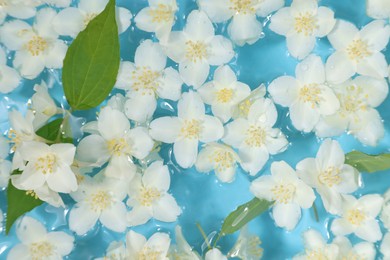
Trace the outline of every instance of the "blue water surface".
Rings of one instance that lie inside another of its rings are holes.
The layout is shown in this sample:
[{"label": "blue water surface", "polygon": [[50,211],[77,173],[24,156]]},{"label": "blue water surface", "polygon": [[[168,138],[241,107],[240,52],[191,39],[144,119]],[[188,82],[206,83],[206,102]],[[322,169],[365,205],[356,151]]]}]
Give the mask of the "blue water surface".
[{"label": "blue water surface", "polygon": [[[157,231],[169,232],[174,242],[174,229],[177,224],[182,226],[184,235],[188,241],[200,253],[204,241],[196,226],[198,222],[208,234],[220,229],[223,219],[239,205],[248,201],[253,197],[249,191],[250,182],[254,179],[240,169],[237,172],[235,181],[230,184],[220,183],[214,174],[207,175],[199,173],[193,168],[185,170],[177,166],[172,155],[171,145],[163,145],[161,152],[162,157],[169,166],[171,174],[171,192],[184,212],[175,223],[164,223],[152,220],[142,226],[132,229],[148,236]],[[230,64],[237,73],[239,81],[246,83],[253,89],[263,83],[267,85],[278,76],[285,75],[294,75],[295,67],[298,61],[288,55],[285,38],[276,34],[268,29],[268,19],[260,19],[264,24],[264,37],[253,45],[235,48],[237,55]],[[264,250],[264,259],[289,259],[304,249],[300,233],[313,227],[329,238],[329,224],[333,218],[325,212],[321,200],[317,198],[316,203],[319,214],[319,222],[316,221],[312,210],[303,210],[301,220],[294,231],[288,232],[276,227],[269,213],[266,213],[249,223],[250,231],[260,236]],[[27,214],[43,222],[48,229],[64,231],[74,235],[76,239],[75,250],[65,259],[92,259],[103,256],[109,243],[115,240],[123,240],[126,233],[116,233],[108,230],[99,224],[84,236],[78,236],[70,230],[67,224],[68,214],[72,204],[63,209],[44,204]],[[273,157],[257,176],[269,173],[269,167],[272,161],[286,160],[293,168],[302,159],[315,156],[321,142],[314,134],[302,134],[292,126],[286,109],[278,107],[279,119],[277,124],[287,136],[291,144],[285,152]],[[0,131],[5,132],[9,127],[7,110],[15,108],[23,112],[26,110],[26,103],[33,93],[33,85],[43,80],[54,86],[50,91],[59,103],[66,105],[60,81],[60,71],[46,70],[39,79],[31,81],[27,80],[10,95],[0,95]],[[336,18],[348,20],[361,27],[372,20],[365,13],[365,0],[321,0],[320,5],[328,6],[335,11]],[[377,147],[366,147],[347,134],[337,138],[346,153],[354,149],[369,153],[389,152],[390,142],[390,101],[388,97],[378,109],[384,121],[387,134]],[[133,25],[120,36],[122,60],[133,61],[135,51],[140,41],[155,37],[151,34],[139,30]],[[389,171],[363,175],[364,187],[354,194],[383,193],[390,185]],[[198,7],[194,0],[178,0],[179,9],[174,30],[180,30],[185,24],[186,15]],[[14,226],[9,235],[5,235],[4,228],[0,234],[0,259],[5,259],[11,247],[18,243]],[[116,4],[128,8],[134,14],[149,4],[144,0],[118,0]],[[333,51],[327,39],[318,39],[314,52],[322,57],[324,61]],[[225,254],[234,244],[238,234],[234,234],[222,238],[218,245]],[[166,115],[175,115],[175,111],[167,108],[167,104],[175,107],[175,102],[160,102],[155,117]],[[0,191],[0,207],[3,212],[7,211],[6,198],[6,191]],[[96,111],[89,111],[75,115],[92,120]],[[217,33],[226,35],[226,24],[217,24]],[[386,59],[390,63],[390,51],[386,50]],[[170,61],[168,65],[177,66],[174,62]],[[358,241],[352,236],[353,241]]]}]

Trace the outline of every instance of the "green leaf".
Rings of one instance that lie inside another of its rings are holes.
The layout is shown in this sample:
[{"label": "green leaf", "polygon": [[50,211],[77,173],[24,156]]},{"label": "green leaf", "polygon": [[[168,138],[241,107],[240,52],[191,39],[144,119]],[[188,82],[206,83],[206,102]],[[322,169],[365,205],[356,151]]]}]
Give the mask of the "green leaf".
[{"label": "green leaf", "polygon": [[[6,234],[8,234],[13,224],[17,219],[19,217],[35,208],[44,202],[38,199],[31,195],[28,195],[25,190],[20,190],[16,188],[12,185],[11,181],[9,181],[7,192],[7,202],[8,206],[7,210],[6,227]],[[22,173],[17,170],[12,173],[13,175]]]},{"label": "green leaf", "polygon": [[120,58],[120,50],[119,45],[118,30],[115,18],[115,0],[110,0],[103,12],[98,15],[89,23],[84,31],[80,32],[68,49],[64,62],[62,74],[62,79],[66,98],[71,107],[75,110],[84,110],[93,108],[99,105],[108,95],[111,91],[115,83],[119,68]]},{"label": "green leaf", "polygon": [[232,234],[240,229],[246,224],[267,210],[268,210],[271,205],[273,205],[273,202],[256,198],[255,198],[250,201],[238,207],[235,211],[231,212],[228,216],[224,221],[221,230],[221,235]]},{"label": "green leaf", "polygon": [[347,154],[346,153],[346,158],[345,163],[350,165],[354,167],[358,170],[362,172],[366,172],[371,173],[385,170],[390,169],[390,154],[369,155],[358,151],[353,151]]},{"label": "green leaf", "polygon": [[64,137],[61,132],[61,126],[64,120],[63,118],[59,118],[50,122],[39,129],[36,132],[37,135],[47,140],[54,142],[69,143],[73,143],[73,139],[68,137]]}]

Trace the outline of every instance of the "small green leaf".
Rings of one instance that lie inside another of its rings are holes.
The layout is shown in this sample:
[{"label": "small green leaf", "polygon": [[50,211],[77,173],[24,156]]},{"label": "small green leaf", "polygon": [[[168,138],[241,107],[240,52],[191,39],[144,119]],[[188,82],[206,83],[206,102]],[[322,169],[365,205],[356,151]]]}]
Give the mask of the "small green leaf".
[{"label": "small green leaf", "polygon": [[43,126],[39,129],[36,132],[37,135],[47,140],[54,142],[69,143],[73,143],[73,139],[68,137],[64,137],[61,132],[61,126],[64,120],[63,118],[59,118],[54,120]]},{"label": "small green leaf", "polygon": [[84,31],[80,32],[68,49],[64,62],[62,74],[62,79],[66,98],[71,107],[75,110],[84,110],[93,108],[99,105],[108,95],[111,91],[115,83],[119,68],[120,58],[120,50],[119,45],[118,30],[115,18],[115,0],[110,0],[103,12],[98,15],[89,23]]},{"label": "small green leaf", "polygon": [[[9,180],[7,191],[7,202],[8,206],[7,210],[6,227],[6,234],[8,234],[13,224],[17,219],[19,217],[35,208],[43,203],[40,199],[36,199],[34,196],[26,194],[26,191],[17,189],[12,184]],[[13,175],[22,173],[17,170],[12,173]]]},{"label": "small green leaf", "polygon": [[221,235],[231,234],[242,228],[246,224],[267,210],[268,210],[271,205],[273,205],[273,202],[256,198],[255,198],[250,201],[238,207],[235,211],[231,212],[228,216],[224,221],[221,230]]},{"label": "small green leaf", "polygon": [[362,172],[366,172],[371,173],[385,170],[390,169],[390,154],[369,155],[358,151],[353,151],[347,154],[346,153],[346,158],[345,163],[350,165],[354,167],[358,170]]}]

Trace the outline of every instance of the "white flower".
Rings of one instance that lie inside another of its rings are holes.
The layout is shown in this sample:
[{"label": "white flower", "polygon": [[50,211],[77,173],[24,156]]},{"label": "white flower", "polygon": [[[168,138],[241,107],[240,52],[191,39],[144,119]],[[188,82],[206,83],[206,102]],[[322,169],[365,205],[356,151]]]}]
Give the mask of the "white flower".
[{"label": "white flower", "polygon": [[46,183],[50,189],[56,192],[67,193],[77,190],[77,181],[75,176],[70,167],[73,162],[76,149],[73,144],[54,144],[50,146],[41,142],[31,141],[22,143],[19,152],[24,161],[28,162],[19,178],[12,179],[13,184],[25,190],[32,190],[40,188]]},{"label": "white flower", "polygon": [[154,43],[150,40],[145,40],[140,44],[135,53],[134,63],[126,61],[121,63],[117,80],[116,87],[127,90],[127,95],[128,99],[125,104],[125,114],[131,119],[141,123],[151,119],[156,109],[158,97],[177,101],[181,95],[181,91],[182,81],[178,72],[171,67],[166,68],[167,58],[161,47],[158,43]]},{"label": "white flower", "polygon": [[241,228],[239,236],[236,243],[235,244],[228,254],[228,257],[230,257],[248,260],[257,260],[262,258],[264,249],[260,247],[261,243],[261,241],[259,237],[248,232],[248,226],[246,225],[242,228]]},{"label": "white flower", "polygon": [[126,206],[123,201],[126,196],[126,182],[116,179],[105,177],[100,173],[93,178],[85,176],[85,180],[81,183],[77,192],[70,194],[77,203],[75,205],[70,211],[69,216],[69,228],[74,231],[79,235],[83,235],[95,226],[96,222],[99,220],[102,225],[111,230],[117,232],[124,232],[126,228]]},{"label": "white flower", "polygon": [[304,232],[303,237],[305,249],[305,253],[300,254],[293,257],[293,260],[303,260],[320,259],[337,260],[339,256],[339,247],[335,244],[327,244],[321,234],[315,230],[311,229]]},{"label": "white flower", "polygon": [[279,162],[275,162],[271,164],[271,175],[264,175],[253,181],[250,187],[250,191],[258,198],[270,201],[274,201],[273,211],[273,215],[276,225],[290,230],[294,229],[298,222],[301,216],[301,208],[306,209],[311,207],[315,199],[315,195],[313,191],[310,187],[297,177],[296,173],[284,160]]},{"label": "white flower", "polygon": [[299,162],[296,167],[298,176],[307,184],[312,187],[315,188],[320,195],[326,211],[332,214],[340,214],[342,210],[342,198],[341,194],[346,194],[354,192],[358,189],[360,182],[360,175],[358,171],[350,165],[344,164],[345,158],[344,153],[338,142],[328,139],[323,142],[318,151],[316,158],[307,158]]},{"label": "white flower", "polygon": [[201,260],[201,258],[196,251],[193,250],[184,237],[182,232],[182,228],[180,226],[176,226],[175,231],[176,237],[175,242],[176,240],[176,244],[171,246],[169,250],[169,258],[172,260],[181,260],[179,259],[186,260]]},{"label": "white flower", "polygon": [[273,155],[282,152],[287,148],[288,142],[286,138],[280,130],[276,128],[272,128],[277,119],[277,112],[274,104],[270,99],[260,98],[251,105],[247,118],[238,118],[225,126],[225,135],[222,140],[226,143],[239,150],[239,156],[241,160],[240,164],[245,171],[249,172],[250,175],[254,175],[261,170],[269,158],[269,154]]},{"label": "white flower", "polygon": [[35,92],[31,98],[31,105],[30,109],[34,111],[35,117],[33,123],[35,129],[38,129],[44,125],[45,125],[48,120],[53,116],[59,113],[62,113],[62,110],[58,108],[48,91],[48,87],[44,81],[42,81],[41,84],[37,84],[33,87]]},{"label": "white flower", "polygon": [[232,116],[233,108],[239,103],[249,96],[251,92],[249,86],[243,83],[237,81],[236,76],[233,71],[228,65],[223,65],[225,66],[218,67],[214,73],[214,80],[206,83],[198,89],[198,92],[201,96],[203,100],[206,104],[211,105],[211,109],[213,113],[216,117],[220,118],[223,123],[226,123]]},{"label": "white flower", "polygon": [[390,260],[390,232],[389,232],[387,233],[386,233],[383,239],[380,247],[380,251],[383,255],[383,260]]},{"label": "white flower", "polygon": [[286,37],[287,47],[291,55],[296,58],[303,59],[314,49],[317,37],[325,37],[333,28],[336,22],[334,18],[334,13],[331,9],[322,6],[318,7],[318,0],[294,0],[291,5],[291,7],[286,7],[281,9],[271,17],[270,29],[275,32]]},{"label": "white flower", "polygon": [[338,245],[339,249],[339,255],[340,259],[358,259],[371,260],[375,260],[376,252],[376,250],[374,244],[366,242],[361,242],[352,246],[351,242],[345,237],[336,237],[333,241],[332,243]]},{"label": "white flower", "polygon": [[[67,7],[71,4],[71,0],[43,0],[43,2],[49,5],[52,5],[59,8],[63,8]],[[38,0],[37,2],[39,3],[40,1],[42,4],[42,0]]]},{"label": "white flower", "polygon": [[104,256],[106,257],[94,259],[97,260],[125,260],[127,252],[126,253],[126,248],[123,242],[119,241],[114,241],[112,242],[111,242],[106,250],[106,255]]},{"label": "white flower", "polygon": [[168,167],[161,161],[156,161],[149,166],[144,172],[142,176],[137,174],[131,182],[129,190],[129,198],[127,202],[128,206],[132,207],[132,210],[127,214],[127,219],[130,226],[135,226],[144,224],[152,218],[165,222],[174,222],[181,213],[181,209],[177,204],[173,196],[167,192],[170,186],[170,177]]},{"label": "white flower", "polygon": [[390,18],[390,2],[386,0],[367,0],[366,3],[366,7],[367,15],[373,18],[378,19],[386,19]]},{"label": "white flower", "polygon": [[17,71],[14,68],[7,66],[7,56],[3,48],[1,46],[0,48],[0,93],[6,94],[12,91],[19,86],[21,78]]},{"label": "white flower", "polygon": [[206,253],[205,258],[205,260],[227,260],[227,257],[221,253],[221,252],[218,248],[214,248],[210,250]]},{"label": "white flower", "polygon": [[12,167],[12,163],[5,159],[9,156],[10,148],[10,147],[8,143],[8,140],[2,136],[0,136],[0,188],[3,188],[8,186],[8,184],[11,172]]},{"label": "white flower", "polygon": [[246,43],[251,44],[255,43],[262,35],[262,25],[256,18],[256,16],[262,17],[266,17],[271,13],[281,8],[284,4],[284,0],[265,0],[261,1],[255,0],[215,0],[211,1],[207,0],[199,0],[198,3],[200,9],[206,12],[212,21],[217,23],[229,21],[232,17],[232,19],[228,27],[228,33],[233,42],[241,46]]},{"label": "white flower", "polygon": [[36,5],[37,5],[34,0],[6,0],[1,3],[0,10],[0,24],[2,24],[8,15],[16,18],[23,19],[27,19],[33,17],[36,13]]},{"label": "white flower", "polygon": [[72,251],[74,246],[74,237],[64,232],[55,231],[53,232],[47,232],[46,228],[39,222],[35,219],[27,216],[22,218],[17,226],[16,231],[17,236],[21,243],[13,246],[7,256],[7,260],[22,259],[61,259]]},{"label": "white flower", "polygon": [[219,139],[223,136],[224,131],[222,123],[216,118],[205,114],[205,108],[200,96],[196,93],[191,91],[190,92],[184,93],[178,103],[178,117],[163,117],[153,120],[150,125],[150,135],[155,139],[167,143],[174,143],[173,148],[173,152],[176,160],[179,165],[184,168],[190,168],[197,161],[198,147],[199,141],[205,143],[213,142]]},{"label": "white flower", "polygon": [[367,145],[375,146],[384,135],[385,131],[381,117],[376,109],[386,98],[388,94],[388,85],[384,79],[377,79],[365,76],[359,76],[351,80],[349,80],[339,85],[331,86],[338,98],[340,105],[340,109],[335,114],[323,116],[315,127],[316,134],[320,137],[325,137],[341,135],[346,130],[352,134],[361,142]]},{"label": "white flower", "polygon": [[203,149],[199,152],[195,166],[197,171],[206,173],[214,170],[217,177],[221,182],[226,182],[228,183],[234,180],[235,173],[237,169],[237,163],[240,159],[237,153],[230,147],[222,144],[216,143],[210,143],[203,146]]},{"label": "white flower", "polygon": [[169,235],[164,233],[158,232],[153,234],[148,240],[142,235],[130,230],[127,234],[126,238],[127,250],[128,254],[127,259],[149,259],[168,260],[167,256],[170,244],[170,240]]},{"label": "white flower", "polygon": [[390,189],[383,195],[384,201],[381,213],[380,218],[383,224],[386,229],[390,230]]},{"label": "white flower", "polygon": [[338,110],[340,105],[338,100],[332,89],[325,84],[325,69],[320,57],[314,55],[310,55],[303,61],[297,65],[295,70],[296,78],[289,76],[283,76],[276,79],[270,84],[268,89],[275,102],[285,107],[289,107],[290,117],[294,127],[298,130],[306,132],[312,131],[314,127],[320,119],[320,115],[329,115],[333,114]]},{"label": "white flower", "polygon": [[335,236],[342,236],[354,233],[358,237],[369,242],[376,242],[382,238],[382,234],[378,223],[375,218],[378,216],[382,207],[383,199],[380,195],[374,194],[369,194],[357,199],[350,195],[344,195],[343,210],[341,217],[334,220],[331,225],[331,230]]},{"label": "white flower", "polygon": [[[66,8],[60,11],[54,18],[52,22],[54,30],[61,35],[69,36],[75,38],[80,31],[84,30],[90,21],[103,11],[107,4],[109,0],[80,0],[77,7],[72,7]],[[131,23],[132,15],[128,9],[121,7],[116,7],[116,19],[118,27],[118,32],[122,33],[127,30]]]},{"label": "white flower", "polygon": [[175,0],[148,0],[149,6],[144,8],[138,13],[134,19],[137,27],[142,30],[155,33],[157,37],[161,43],[166,43],[168,39],[173,25],[175,20],[175,14],[178,8]]},{"label": "white flower", "polygon": [[215,31],[213,25],[205,13],[194,9],[187,17],[187,23],[183,30],[184,31],[175,31],[171,32],[169,40],[165,47],[166,47],[167,56],[179,64],[179,72],[185,83],[190,86],[197,88],[203,84],[207,78],[209,73],[210,65],[217,66],[227,63],[233,58],[234,54],[231,42],[223,36],[219,35],[215,36]]},{"label": "white flower", "polygon": [[387,63],[384,54],[380,52],[385,48],[388,43],[390,34],[390,26],[386,25],[384,21],[380,20],[373,21],[365,26],[359,31],[354,24],[342,20],[338,20],[333,31],[327,36],[335,51],[327,60],[326,65],[326,75],[329,82],[336,84],[342,83],[357,73],[362,75],[380,78],[387,77]]},{"label": "white flower", "polygon": [[98,133],[92,134],[82,139],[77,148],[77,157],[79,161],[91,163],[94,166],[101,166],[108,161],[108,163],[105,174],[110,177],[114,177],[130,181],[136,170],[136,168],[132,161],[132,158],[142,159],[146,157],[153,147],[153,141],[148,134],[146,129],[142,127],[130,128],[130,123],[126,116],[121,112],[110,107],[106,107],[101,110],[97,123],[97,127]]},{"label": "white flower", "polygon": [[26,22],[19,20],[14,20],[6,23],[0,29],[0,39],[8,49],[16,51],[13,63],[14,68],[16,68],[24,78],[31,79],[35,78],[46,68],[58,69],[62,68],[65,55],[67,50],[67,46],[63,41],[58,39],[58,34],[53,30],[52,21],[57,12],[50,8],[45,8],[38,11],[34,23],[32,27]]},{"label": "white flower", "polygon": [[250,92],[250,95],[242,101],[233,107],[232,116],[233,119],[241,118],[242,117],[247,118],[250,110],[250,108],[256,100],[261,99],[265,96],[266,92],[266,88],[264,84],[262,84]]},{"label": "white flower", "polygon": [[8,137],[14,145],[12,149],[15,150],[19,147],[22,142],[27,141],[37,140],[39,139],[35,132],[34,128],[33,123],[35,117],[33,112],[29,110],[26,113],[25,118],[18,110],[11,110],[8,116],[11,128],[8,132]]}]

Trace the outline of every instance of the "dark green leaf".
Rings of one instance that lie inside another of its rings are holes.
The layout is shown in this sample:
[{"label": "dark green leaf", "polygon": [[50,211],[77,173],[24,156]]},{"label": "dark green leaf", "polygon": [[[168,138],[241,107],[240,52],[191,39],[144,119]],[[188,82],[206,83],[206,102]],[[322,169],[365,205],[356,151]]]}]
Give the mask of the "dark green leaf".
[{"label": "dark green leaf", "polygon": [[369,155],[358,151],[353,151],[347,154],[346,153],[346,158],[345,163],[350,165],[354,167],[358,170],[362,172],[366,172],[371,173],[385,170],[390,169],[390,154]]},{"label": "dark green leaf", "polygon": [[[31,195],[28,195],[25,190],[20,190],[16,188],[12,185],[11,181],[9,181],[7,192],[7,202],[8,206],[7,210],[6,227],[6,234],[8,234],[13,224],[17,219],[19,217],[35,208],[44,202],[38,199]],[[12,175],[18,174],[22,173],[17,170],[12,173]]]},{"label": "dark green leaf", "polygon": [[250,201],[238,207],[235,211],[231,212],[228,216],[224,221],[221,230],[221,235],[231,234],[242,228],[246,224],[264,212],[269,209],[269,207],[274,203],[269,201],[255,198]]},{"label": "dark green leaf", "polygon": [[47,140],[55,142],[69,143],[73,143],[73,139],[68,137],[64,137],[61,132],[61,126],[64,120],[63,118],[59,118],[57,119],[52,121],[42,127],[36,131],[36,134],[41,137]]},{"label": "dark green leaf", "polygon": [[64,61],[62,77],[65,95],[70,106],[75,110],[84,110],[93,108],[99,105],[108,95],[114,86],[119,68],[120,56],[119,47],[118,30],[115,18],[115,0],[110,0],[103,12],[94,18],[88,25],[84,31],[80,32],[69,48]]}]

